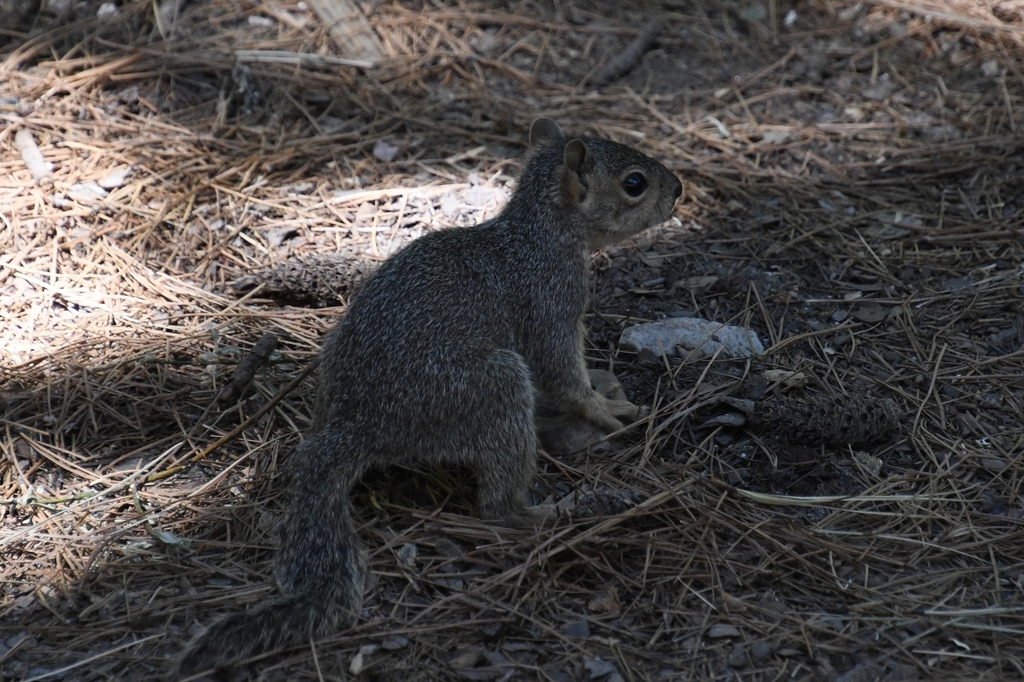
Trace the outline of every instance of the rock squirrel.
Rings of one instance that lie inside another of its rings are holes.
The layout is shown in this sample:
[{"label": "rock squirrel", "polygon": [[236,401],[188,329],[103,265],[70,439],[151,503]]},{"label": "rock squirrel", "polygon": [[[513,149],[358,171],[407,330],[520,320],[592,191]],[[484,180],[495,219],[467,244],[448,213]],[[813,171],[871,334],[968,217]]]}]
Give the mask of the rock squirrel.
[{"label": "rock squirrel", "polygon": [[353,624],[361,607],[365,564],[350,513],[349,490],[370,467],[448,462],[469,466],[478,477],[478,508],[483,517],[515,525],[532,525],[543,519],[546,510],[528,507],[528,488],[536,467],[535,389],[564,411],[610,433],[637,414],[636,406],[625,400],[611,400],[592,388],[585,365],[583,316],[587,302],[589,251],[621,240],[667,219],[683,190],[680,182],[665,166],[626,146],[597,138],[568,138],[554,121],[541,117],[530,128],[531,153],[509,203],[496,218],[474,227],[449,229],[424,235],[387,260],[354,298],[343,320],[328,334],[321,355],[321,378],[311,434],[291,456],[292,490],[275,571],[281,595],[240,614],[218,620],[191,642],[176,668],[180,674],[229,665],[283,644],[305,642]]}]

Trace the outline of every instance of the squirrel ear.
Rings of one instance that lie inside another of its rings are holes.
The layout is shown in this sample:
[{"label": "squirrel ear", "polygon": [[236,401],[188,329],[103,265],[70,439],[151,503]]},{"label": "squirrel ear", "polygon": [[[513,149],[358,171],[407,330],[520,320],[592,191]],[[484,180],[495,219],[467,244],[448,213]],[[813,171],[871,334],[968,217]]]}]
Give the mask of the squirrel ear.
[{"label": "squirrel ear", "polygon": [[532,124],[530,129],[529,140],[530,146],[564,144],[566,137],[559,125],[553,120],[549,118],[538,118]]},{"label": "squirrel ear", "polygon": [[592,158],[586,145],[582,140],[577,138],[570,141],[566,144],[563,153],[562,189],[566,196],[575,204],[583,200],[588,188],[587,176],[593,165]]},{"label": "squirrel ear", "polygon": [[566,144],[563,154],[563,162],[567,168],[578,175],[582,175],[588,172],[592,164],[591,156],[587,147],[583,140],[577,138],[570,141]]}]

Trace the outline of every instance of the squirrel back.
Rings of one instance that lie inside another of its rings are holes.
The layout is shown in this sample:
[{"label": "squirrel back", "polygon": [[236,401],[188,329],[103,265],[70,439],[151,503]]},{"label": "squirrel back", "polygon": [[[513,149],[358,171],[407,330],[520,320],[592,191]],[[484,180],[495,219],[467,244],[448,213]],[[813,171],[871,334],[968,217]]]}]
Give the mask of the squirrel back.
[{"label": "squirrel back", "polygon": [[534,390],[542,391],[557,407],[611,433],[637,414],[637,407],[624,400],[610,400],[591,387],[584,359],[582,317],[587,303],[588,251],[628,237],[668,218],[683,189],[679,180],[660,163],[622,144],[591,138],[568,139],[554,121],[539,118],[531,127],[531,153],[509,203],[496,218],[477,226],[428,233],[387,260],[354,298],[344,318],[328,335],[321,354],[321,379],[311,435],[291,456],[292,496],[274,572],[282,594],[246,613],[222,618],[191,642],[177,668],[182,674],[227,665],[282,644],[304,642],[355,622],[361,605],[364,563],[348,502],[350,489],[370,467],[454,462],[474,468],[478,479],[478,506],[482,516],[519,526],[541,522],[549,510],[528,507],[528,491],[536,466],[537,437],[534,416]]}]

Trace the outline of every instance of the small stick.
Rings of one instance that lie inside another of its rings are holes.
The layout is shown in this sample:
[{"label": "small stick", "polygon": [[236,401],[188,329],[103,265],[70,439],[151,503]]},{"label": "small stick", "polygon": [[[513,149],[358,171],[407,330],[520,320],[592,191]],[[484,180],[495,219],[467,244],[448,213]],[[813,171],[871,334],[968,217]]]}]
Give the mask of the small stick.
[{"label": "small stick", "polygon": [[596,72],[591,81],[594,85],[602,85],[612,82],[633,68],[643,55],[647,51],[664,28],[664,23],[662,19],[653,19],[646,23],[640,30],[636,38],[621,52],[610,60]]},{"label": "small stick", "polygon": [[185,469],[187,464],[202,461],[218,448],[236,437],[253,423],[261,418],[276,406],[278,402],[308,377],[319,364],[319,356],[307,365],[305,369],[283,388],[266,404],[255,413],[241,423],[230,432],[217,440],[192,457],[184,464],[176,464],[161,472],[152,474],[146,478],[144,482],[149,483],[167,478]]},{"label": "small stick", "polygon": [[52,184],[52,164],[45,161],[30,131],[23,129],[17,132],[15,136],[15,145],[19,151],[25,164],[37,185]]},{"label": "small stick", "polygon": [[230,379],[223,387],[217,399],[222,402],[229,402],[240,398],[246,388],[252,381],[256,373],[267,361],[270,355],[277,346],[277,339],[273,334],[267,333],[257,341],[250,352],[236,367]]}]

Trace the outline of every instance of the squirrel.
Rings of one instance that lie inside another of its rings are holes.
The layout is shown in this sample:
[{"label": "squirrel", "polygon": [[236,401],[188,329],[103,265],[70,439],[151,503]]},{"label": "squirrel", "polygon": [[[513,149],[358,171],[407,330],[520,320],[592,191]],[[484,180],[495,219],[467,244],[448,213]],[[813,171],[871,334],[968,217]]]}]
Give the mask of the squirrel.
[{"label": "squirrel", "polygon": [[310,435],[291,455],[291,500],[274,569],[281,595],[246,612],[221,618],[191,641],[176,668],[181,675],[233,664],[281,645],[303,642],[351,626],[361,611],[365,561],[353,524],[349,500],[350,488],[372,467],[448,462],[469,466],[478,478],[478,509],[484,518],[524,527],[541,524],[550,510],[528,506],[528,488],[535,473],[538,443],[535,421],[535,389],[567,413],[609,433],[622,429],[621,419],[634,419],[639,409],[627,400],[611,400],[592,388],[585,363],[583,317],[588,300],[589,252],[628,237],[667,219],[683,190],[680,180],[660,163],[624,145],[600,139],[567,137],[555,121],[540,117],[530,127],[530,155],[507,206],[495,218],[476,226],[432,232],[414,241],[385,261],[354,297],[344,318],[329,332],[321,352],[320,382]]}]

